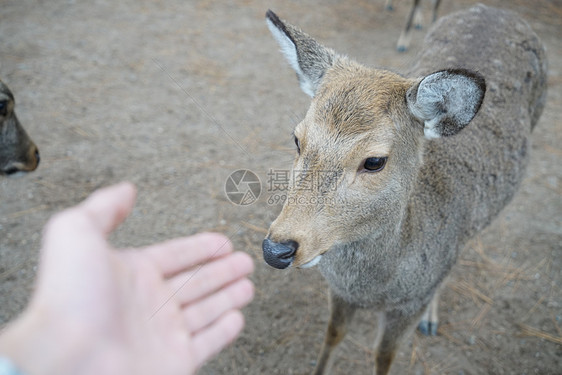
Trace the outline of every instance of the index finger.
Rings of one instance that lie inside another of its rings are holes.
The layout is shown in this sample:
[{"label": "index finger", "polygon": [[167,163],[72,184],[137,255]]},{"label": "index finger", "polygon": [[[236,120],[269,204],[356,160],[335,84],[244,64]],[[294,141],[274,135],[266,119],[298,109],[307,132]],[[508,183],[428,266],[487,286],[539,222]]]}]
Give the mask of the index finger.
[{"label": "index finger", "polygon": [[143,251],[156,265],[160,270],[165,278],[167,278],[191,268],[202,263],[205,263],[212,259],[220,257],[232,252],[232,244],[226,236],[216,233],[201,233],[192,236],[170,240],[165,242],[147,247]]}]

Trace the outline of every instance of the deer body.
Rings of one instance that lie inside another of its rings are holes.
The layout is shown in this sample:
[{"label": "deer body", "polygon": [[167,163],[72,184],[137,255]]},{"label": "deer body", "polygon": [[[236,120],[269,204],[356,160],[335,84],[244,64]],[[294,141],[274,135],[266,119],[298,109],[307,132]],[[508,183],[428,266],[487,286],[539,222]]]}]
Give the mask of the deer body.
[{"label": "deer body", "polygon": [[[298,154],[293,167],[295,181],[289,188],[287,202],[311,201],[314,195],[323,197],[330,204],[286,205],[272,225],[263,245],[264,259],[275,268],[318,265],[331,290],[331,317],[325,341],[314,374],[324,374],[332,350],[345,335],[346,326],[356,308],[373,308],[380,312],[376,375],[386,374],[401,341],[419,321],[422,332],[436,335],[438,288],[450,270],[464,244],[487,225],[512,198],[521,182],[528,159],[530,133],[541,114],[546,94],[546,62],[544,48],[527,24],[512,13],[480,6],[441,19],[427,36],[424,48],[416,64],[406,77],[384,70],[367,68],[320,45],[306,34],[268,12],[268,25],[297,74],[303,90],[313,97],[310,109],[295,131]],[[300,180],[317,180],[314,189],[300,189]],[[321,171],[334,171],[331,178],[313,178]]]}]

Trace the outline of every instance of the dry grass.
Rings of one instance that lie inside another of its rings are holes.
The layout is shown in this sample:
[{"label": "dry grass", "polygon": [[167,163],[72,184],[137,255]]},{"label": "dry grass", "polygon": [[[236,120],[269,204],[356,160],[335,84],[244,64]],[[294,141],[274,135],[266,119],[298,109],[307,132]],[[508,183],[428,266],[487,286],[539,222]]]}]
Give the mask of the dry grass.
[{"label": "dry grass", "polygon": [[562,345],[562,336],[556,336],[542,331],[538,329],[532,327],[525,324],[518,324],[520,331],[520,336],[525,336],[534,337],[546,340],[557,344]]},{"label": "dry grass", "polygon": [[269,230],[263,227],[260,227],[244,221],[241,221],[242,225],[258,233],[265,234],[267,234]]},{"label": "dry grass", "polygon": [[9,277],[25,267],[29,260],[25,260],[11,267],[5,271],[1,273],[0,274],[0,282],[9,278]]},{"label": "dry grass", "polygon": [[36,213],[40,211],[42,211],[48,208],[48,205],[43,204],[24,210],[18,211],[5,215],[4,218],[8,220],[12,220],[24,216]]}]

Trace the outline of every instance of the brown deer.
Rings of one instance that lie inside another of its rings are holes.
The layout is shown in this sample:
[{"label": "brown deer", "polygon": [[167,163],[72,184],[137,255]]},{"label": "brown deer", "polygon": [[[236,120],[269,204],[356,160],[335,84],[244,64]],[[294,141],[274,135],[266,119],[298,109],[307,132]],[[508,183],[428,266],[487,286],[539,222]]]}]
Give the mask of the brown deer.
[{"label": "brown deer", "polygon": [[30,138],[20,123],[14,111],[15,103],[14,96],[8,87],[0,80],[0,175],[13,175],[32,171],[36,169],[40,161],[38,148]]},{"label": "brown deer", "polygon": [[[413,0],[412,7],[409,13],[404,29],[401,34],[396,47],[398,52],[405,52],[408,48],[410,44],[411,36],[410,31],[414,24],[416,29],[422,29],[422,14],[419,6],[420,4],[420,0]],[[440,3],[441,0],[432,0],[432,22],[434,23],[437,18],[437,14]],[[386,4],[385,6],[387,10],[393,10],[392,0],[386,0]]]},{"label": "brown deer", "polygon": [[372,308],[379,312],[379,331],[376,354],[376,375],[387,374],[400,343],[418,323],[423,334],[437,334],[438,290],[467,241],[485,227],[513,197],[522,179],[530,148],[530,135],[542,112],[546,95],[546,59],[543,45],[528,25],[513,13],[480,5],[438,20],[429,33],[415,66],[404,76],[385,70],[368,68],[323,46],[297,28],[281,20],[270,10],[266,16],[268,26],[298,77],[302,90],[313,98],[304,120],[294,130],[297,152],[286,202],[263,242],[264,260],[275,268],[318,266],[330,287],[331,318],[314,374],[327,373],[330,353],[346,334],[346,327],[357,308]]}]

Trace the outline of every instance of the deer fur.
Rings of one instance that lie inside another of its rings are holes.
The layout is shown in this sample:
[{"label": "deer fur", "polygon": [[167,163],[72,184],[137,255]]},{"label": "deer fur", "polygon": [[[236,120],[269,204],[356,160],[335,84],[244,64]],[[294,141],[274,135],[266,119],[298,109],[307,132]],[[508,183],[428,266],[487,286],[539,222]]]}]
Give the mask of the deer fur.
[{"label": "deer fur", "polygon": [[37,147],[28,135],[20,123],[14,111],[15,103],[14,96],[8,87],[0,80],[0,175],[13,175],[32,171],[36,169],[40,160],[39,153]]},{"label": "deer fur", "polygon": [[[376,345],[376,375],[387,374],[399,344],[417,324],[424,334],[437,334],[438,290],[467,241],[488,225],[513,196],[521,182],[529,157],[531,132],[540,117],[546,98],[546,60],[544,47],[529,26],[514,13],[480,5],[440,19],[428,34],[415,66],[405,75],[366,67],[321,45],[299,29],[281,20],[270,10],[266,16],[267,24],[298,77],[302,90],[313,98],[304,120],[295,127],[296,156],[286,202],[263,242],[264,260],[275,268],[318,266],[330,287],[331,318],[314,374],[327,372],[331,350],[345,337],[346,326],[357,308],[372,308],[379,312],[379,335]],[[373,172],[373,165],[384,167]],[[304,183],[312,181],[312,188]]]}]

